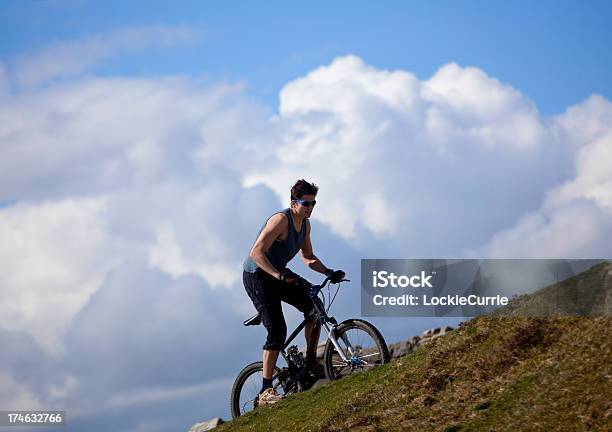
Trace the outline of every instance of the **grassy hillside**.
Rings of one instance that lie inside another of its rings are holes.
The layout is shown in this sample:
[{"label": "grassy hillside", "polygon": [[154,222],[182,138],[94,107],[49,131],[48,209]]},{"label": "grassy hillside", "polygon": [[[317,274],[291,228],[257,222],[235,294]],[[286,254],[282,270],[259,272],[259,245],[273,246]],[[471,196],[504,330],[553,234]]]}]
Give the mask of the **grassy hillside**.
[{"label": "grassy hillside", "polygon": [[511,300],[508,306],[498,309],[492,315],[501,316],[550,316],[569,315],[592,316],[612,316],[612,262],[603,262],[592,267],[588,270],[575,276],[542,289],[533,294],[519,296]]},{"label": "grassy hillside", "polygon": [[[409,355],[393,361],[366,374],[358,374],[288,398],[273,406],[265,407],[219,427],[218,431],[345,431],[350,429],[364,431],[515,431],[519,430],[550,431],[612,431],[612,317],[588,318],[571,317],[523,318],[512,316],[478,317]],[[578,279],[607,273],[610,268],[600,264],[568,284],[577,283]],[[520,305],[514,304],[508,311],[511,316]],[[593,279],[596,284],[604,282]]]}]

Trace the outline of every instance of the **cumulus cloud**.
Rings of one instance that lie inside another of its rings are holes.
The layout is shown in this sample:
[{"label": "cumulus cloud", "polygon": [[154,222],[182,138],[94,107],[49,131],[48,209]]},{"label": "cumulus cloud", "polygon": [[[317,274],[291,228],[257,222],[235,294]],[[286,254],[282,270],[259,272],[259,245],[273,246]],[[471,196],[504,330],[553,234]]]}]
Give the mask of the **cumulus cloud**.
[{"label": "cumulus cloud", "polygon": [[225,408],[215,401],[219,392],[229,389],[235,372],[241,368],[243,359],[260,348],[260,341],[246,336],[241,328],[234,332],[237,337],[228,336],[227,328],[236,328],[243,316],[244,295],[240,291],[219,296],[199,278],[192,276],[175,279],[155,269],[149,268],[145,262],[129,261],[109,271],[103,284],[73,319],[73,324],[63,337],[65,355],[59,358],[49,355],[24,331],[0,331],[4,349],[0,361],[1,379],[4,385],[0,394],[0,403],[13,409],[32,409],[37,407],[68,410],[72,420],[138,410],[157,404],[163,407],[195,399],[209,399],[211,412],[204,403],[199,407],[211,416]]},{"label": "cumulus cloud", "polygon": [[[160,178],[177,173],[186,176],[202,171],[209,171],[214,165],[214,161],[198,171],[193,152],[217,152],[235,132],[235,111],[242,112],[248,104],[236,96],[241,86],[220,85],[210,88],[203,88],[184,78],[172,78],[134,80],[126,79],[89,79],[40,91],[34,96],[26,95],[9,99],[0,108],[0,136],[4,156],[0,161],[0,199],[16,197],[55,197],[106,192],[118,188],[149,184]],[[225,150],[229,155],[242,141],[236,140]],[[252,116],[260,115],[254,107]],[[222,160],[225,153],[220,153],[217,160]]]},{"label": "cumulus cloud", "polygon": [[0,400],[4,401],[11,404],[10,406],[20,407],[24,407],[24,409],[32,410],[43,409],[40,401],[36,396],[36,395],[29,392],[24,388],[23,382],[18,382],[11,374],[4,371],[0,371]]},{"label": "cumulus cloud", "polygon": [[504,258],[606,258],[612,256],[607,240],[612,232],[612,226],[609,215],[604,213],[601,208],[591,202],[583,200],[573,200],[572,202],[550,209],[542,209],[538,211],[528,213],[519,219],[515,226],[494,235],[492,239],[482,248],[468,251],[469,256],[475,257]]},{"label": "cumulus cloud", "polygon": [[[22,348],[17,351],[46,365],[38,381],[19,381],[18,355],[2,357],[0,402],[13,399],[37,406],[68,405],[82,415],[93,415],[100,405],[111,411],[213,398],[246,360],[258,358],[264,330],[240,328],[239,322],[254,310],[241,285],[241,263],[266,217],[288,202],[288,188],[301,177],[321,185],[313,223],[313,243],[318,254],[329,266],[349,269],[356,288],[359,258],[541,256],[610,255],[611,249],[602,239],[610,234],[610,103],[598,95],[554,118],[542,118],[534,104],[517,90],[476,68],[449,63],[424,80],[407,71],[381,71],[355,56],[343,56],[285,85],[276,114],[246,97],[242,84],[205,84],[193,78],[181,76],[142,79],[82,77],[0,97],[0,204],[0,249],[0,339]],[[22,83],[37,83],[75,74],[111,53],[127,39],[133,48],[166,40],[154,31],[144,36],[120,33],[73,44],[58,50],[71,59],[84,48],[95,54],[65,69],[41,68],[41,75],[22,73]],[[381,322],[382,331],[410,337],[423,324],[397,325]],[[335,305],[343,314],[358,314],[358,296],[345,296]],[[27,72],[27,64],[44,64],[46,56],[40,55],[10,63]],[[156,428],[168,429],[169,423],[153,419]]]},{"label": "cumulus cloud", "polygon": [[484,246],[468,252],[473,256],[510,257],[606,258],[612,257],[612,249],[608,240],[612,233],[612,104],[599,96],[592,96],[582,104],[570,108],[562,115],[554,119],[551,125],[559,139],[568,142],[576,149],[573,176],[548,191],[540,207],[522,216],[513,227],[500,231]]},{"label": "cumulus cloud", "polygon": [[534,104],[509,85],[504,85],[497,80],[488,76],[480,69],[473,67],[460,68],[457,64],[452,63],[442,67],[433,77],[422,85],[422,98],[427,102],[426,127],[432,135],[433,142],[444,146],[461,144],[466,141],[488,147],[506,146],[521,150],[528,150],[541,145],[544,131]]},{"label": "cumulus cloud", "polygon": [[83,306],[100,285],[107,271],[114,265],[118,264],[113,248],[112,239],[105,227],[105,203],[103,199],[71,199],[33,204],[18,204],[0,211],[0,282],[3,296],[6,300],[0,303],[0,329],[23,330],[33,335],[38,343],[49,351],[57,354],[61,352],[60,333],[70,324],[70,320]]},{"label": "cumulus cloud", "polygon": [[[65,339],[67,349],[73,354],[63,360],[62,367],[79,377],[78,394],[67,396],[68,405],[77,407],[86,412],[143,404],[154,400],[173,399],[207,391],[206,383],[221,379],[228,380],[228,375],[240,367],[240,358],[249,350],[255,350],[260,343],[249,342],[229,336],[226,330],[239,324],[243,312],[242,305],[246,305],[241,292],[230,292],[223,296],[219,295],[198,277],[190,276],[175,279],[155,269],[149,269],[144,262],[131,261],[112,270],[103,285],[77,316]],[[80,403],[74,398],[85,391],[89,396],[87,402]]]},{"label": "cumulus cloud", "polygon": [[[260,124],[265,124],[265,110],[242,97],[242,85],[206,85],[182,76],[156,79],[84,79],[37,90],[36,93],[13,94],[0,106],[1,201],[7,204],[0,212],[2,346],[15,337],[30,349],[3,354],[1,405],[26,407],[70,407],[73,416],[92,416],[104,410],[117,411],[204,399],[211,416],[226,406],[210,401],[242,366],[244,359],[261,349],[262,329],[242,336],[239,322],[254,311],[241,285],[241,263],[266,215],[280,205],[273,192],[262,186],[244,188],[240,182],[241,170],[255,159],[258,142],[269,142]],[[30,375],[20,373],[19,357],[31,358]],[[31,370],[47,364],[37,379],[24,379],[32,375]],[[167,430],[168,418],[159,421]]]},{"label": "cumulus cloud", "polygon": [[[474,67],[463,68],[451,63],[442,67],[430,78],[422,81],[407,71],[384,71],[367,65],[358,57],[346,55],[286,85],[281,91],[279,113],[272,121],[280,131],[281,141],[267,166],[253,169],[245,179],[247,185],[263,183],[281,195],[285,184],[290,184],[299,173],[324,185],[320,195],[331,197],[325,206],[317,210],[317,217],[330,226],[335,234],[358,243],[364,235],[373,234],[378,241],[404,242],[404,254],[411,256],[432,256],[436,254],[457,254],[465,245],[486,241],[504,224],[511,224],[528,209],[537,208],[546,190],[562,180],[564,169],[572,162],[567,156],[566,144],[549,139],[550,133],[545,120],[540,118],[534,104],[510,86],[503,84]],[[427,233],[427,241],[423,242],[423,233]]]},{"label": "cumulus cloud", "polygon": [[575,180],[563,186],[559,191],[559,199],[569,199],[583,196],[594,201],[600,206],[608,211],[608,215],[612,209],[612,178],[609,161],[612,160],[612,133],[605,138],[595,142],[579,154],[577,163],[579,173]]},{"label": "cumulus cloud", "polygon": [[[272,193],[261,188],[244,189],[231,170],[222,170],[220,162],[243,143],[233,137],[247,111],[254,122],[262,112],[238,97],[240,87],[222,85],[205,89],[186,79],[169,78],[157,80],[92,79],[39,91],[35,96],[13,96],[0,106],[0,146],[4,155],[0,162],[0,202],[19,202],[0,211],[0,241],[2,295],[12,300],[1,303],[1,328],[27,330],[48,351],[61,354],[61,336],[75,315],[101,285],[108,270],[134,257],[147,258],[151,267],[159,267],[175,277],[195,273],[216,287],[236,286],[241,274],[236,272],[261,219],[277,204]],[[166,236],[180,248],[176,257],[168,246]],[[252,218],[234,209],[237,204],[249,209]]]}]

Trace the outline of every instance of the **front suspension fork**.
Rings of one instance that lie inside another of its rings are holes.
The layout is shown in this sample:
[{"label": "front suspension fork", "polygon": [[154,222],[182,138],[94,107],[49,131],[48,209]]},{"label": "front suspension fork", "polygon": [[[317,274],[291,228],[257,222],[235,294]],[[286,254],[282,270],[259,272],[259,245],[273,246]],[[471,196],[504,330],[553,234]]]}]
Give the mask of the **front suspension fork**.
[{"label": "front suspension fork", "polygon": [[[349,364],[351,363],[351,359],[347,357],[344,351],[340,346],[338,342],[338,338],[336,332],[338,325],[334,324],[331,326],[324,322],[323,325],[328,335],[328,338],[332,343],[342,359],[345,363]],[[347,348],[351,357],[354,356],[354,352],[352,346],[349,341],[345,334],[342,334],[341,337]]]}]

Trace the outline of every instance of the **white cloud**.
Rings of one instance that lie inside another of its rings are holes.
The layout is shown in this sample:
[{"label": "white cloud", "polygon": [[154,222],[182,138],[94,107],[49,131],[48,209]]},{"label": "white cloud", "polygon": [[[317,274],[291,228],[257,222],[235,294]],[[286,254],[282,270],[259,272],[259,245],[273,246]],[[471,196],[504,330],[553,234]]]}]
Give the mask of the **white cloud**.
[{"label": "white cloud", "polygon": [[494,235],[490,242],[478,250],[470,251],[468,255],[477,258],[603,258],[610,256],[611,252],[608,245],[608,240],[612,232],[612,222],[602,213],[600,208],[590,202],[576,201],[556,207],[548,211],[544,210],[528,213],[518,221],[514,227]]},{"label": "white cloud", "polygon": [[53,79],[68,77],[80,74],[101,61],[113,56],[148,47],[165,48],[192,41],[199,36],[199,32],[194,28],[187,26],[170,27],[162,26],[151,26],[149,27],[135,27],[119,29],[108,34],[98,35],[67,41],[59,41],[51,43],[38,51],[15,59],[10,64],[11,74],[19,85],[26,88],[37,86]]},{"label": "white cloud", "polygon": [[422,98],[427,102],[426,115],[426,124],[435,142],[446,146],[460,144],[466,141],[481,144],[486,147],[506,146],[517,149],[529,150],[540,145],[544,131],[534,104],[510,86],[502,84],[496,79],[489,77],[480,69],[473,67],[463,68],[454,63],[442,66],[432,78],[422,84]]},{"label": "white cloud", "polygon": [[[198,277],[188,276],[174,279],[156,269],[148,269],[145,262],[131,261],[110,271],[104,284],[75,318],[74,324],[64,338],[68,355],[57,369],[62,372],[69,371],[80,379],[72,392],[56,402],[70,407],[74,416],[84,416],[125,409],[138,405],[156,403],[171,403],[178,398],[199,397],[222,385],[219,376],[233,375],[240,368],[245,352],[253,352],[262,345],[259,341],[234,337],[243,318],[242,306],[249,302],[244,293],[234,291],[219,295]],[[227,385],[228,376],[222,382]]]},{"label": "white cloud", "polygon": [[[164,185],[164,191],[160,190],[163,203],[158,197],[154,198],[155,202],[150,206],[151,222],[155,236],[148,253],[149,263],[176,277],[189,274],[198,274],[213,288],[221,287],[227,289],[231,289],[241,284],[241,265],[255,237],[257,226],[268,214],[258,209],[273,208],[278,205],[272,193],[261,194],[253,190],[242,188],[237,180],[211,180],[197,188],[183,184]],[[252,220],[247,222],[246,215],[258,215]],[[253,203],[258,199],[263,199],[261,203]]]},{"label": "white cloud", "polygon": [[150,264],[176,277],[197,273],[213,287],[234,287],[241,282],[240,267],[262,219],[278,204],[273,194],[261,188],[244,189],[240,183],[240,169],[255,151],[242,148],[260,138],[249,130],[241,131],[240,126],[259,123],[263,111],[241,97],[241,86],[224,85],[205,87],[184,77],[136,80],[112,79],[89,79],[41,90],[34,95],[15,95],[0,105],[0,146],[4,155],[0,160],[0,202],[17,198],[18,204],[0,209],[0,254],[4,257],[0,293],[12,301],[2,302],[1,329],[25,329],[50,352],[61,354],[61,335],[76,314],[102,284],[109,269],[119,263],[150,258]]},{"label": "white cloud", "polygon": [[598,138],[581,148],[577,154],[576,167],[576,177],[552,191],[548,200],[547,206],[556,205],[583,198],[593,200],[602,210],[606,210],[612,216],[612,125],[607,134]]},{"label": "white cloud", "polygon": [[33,394],[25,389],[22,383],[17,381],[11,374],[0,371],[0,401],[6,401],[6,407],[13,410],[30,410],[45,409],[42,405],[40,400]]},{"label": "white cloud", "polygon": [[[420,81],[410,72],[377,70],[354,56],[346,56],[289,83],[281,90],[279,114],[273,121],[281,139],[274,155],[265,165],[253,167],[245,178],[245,185],[263,183],[284,198],[286,186],[302,176],[322,185],[321,198],[325,205],[316,209],[316,217],[332,227],[334,233],[356,243],[366,233],[372,233],[381,240],[391,238],[413,245],[409,253],[430,256],[441,253],[455,253],[469,243],[485,241],[499,229],[500,223],[512,221],[541,201],[545,190],[563,179],[561,168],[570,163],[565,156],[564,144],[548,140],[548,132],[533,103],[509,86],[472,67],[464,68],[452,63],[442,67],[428,80]],[[427,242],[418,241],[425,233],[429,234]],[[513,174],[520,170],[525,172],[517,179]],[[489,203],[490,207],[483,211],[483,203]]]},{"label": "white cloud", "polygon": [[[0,107],[0,140],[3,150],[0,173],[0,198],[28,198],[34,207],[37,199],[60,200],[73,196],[107,197],[108,236],[123,241],[118,260],[146,256],[150,264],[176,277],[196,273],[211,285],[228,288],[240,283],[235,272],[275,199],[269,192],[244,191],[242,187],[263,183],[286,203],[288,186],[302,176],[322,185],[315,217],[331,227],[335,234],[368,249],[359,239],[373,234],[375,241],[394,240],[415,255],[455,252],[484,242],[540,205],[548,191],[565,181],[565,167],[571,167],[580,120],[593,118],[574,107],[553,123],[539,118],[533,103],[509,86],[476,69],[449,64],[423,82],[407,71],[380,71],[354,56],[347,55],[286,85],[281,93],[279,115],[270,118],[262,108],[245,100],[241,85],[205,87],[185,77],[150,79],[86,79],[12,97]],[[589,170],[556,194],[574,194],[588,186],[588,195],[606,203],[605,163],[596,177],[589,161]],[[608,102],[594,97],[585,105],[595,112]],[[601,136],[602,125],[590,122],[589,136]],[[590,155],[584,147],[582,159],[602,157]],[[602,153],[606,144],[591,144]]]},{"label": "white cloud", "polygon": [[579,104],[570,107],[561,115],[554,118],[551,127],[554,131],[557,139],[565,140],[576,146],[581,146],[587,143],[594,141],[610,132],[610,120],[612,117],[612,104],[600,95],[594,94],[585,101]]},{"label": "white cloud", "polygon": [[555,119],[552,127],[560,139],[564,139],[577,149],[575,155],[574,177],[547,191],[546,197],[539,208],[522,216],[513,227],[500,231],[486,244],[468,253],[475,256],[512,257],[607,258],[612,256],[612,250],[609,239],[612,234],[612,104],[599,96],[593,96],[582,104],[572,107],[563,115]]},{"label": "white cloud", "polygon": [[408,72],[402,71],[382,71],[365,64],[359,57],[350,55],[335,59],[331,65],[321,67],[309,73],[305,77],[299,78],[286,85],[281,92],[279,112],[286,117],[314,111],[341,113],[348,117],[368,113],[371,108],[366,102],[373,102],[378,108],[387,105],[398,110],[409,111],[419,99],[420,84],[415,76]]},{"label": "white cloud", "polygon": [[364,220],[364,224],[370,228],[374,234],[382,236],[389,236],[398,230],[399,221],[396,218],[392,207],[385,202],[376,192],[368,195],[364,196],[364,204],[365,208],[363,216]]},{"label": "white cloud", "polygon": [[[240,364],[229,364],[226,350],[259,349],[259,338],[244,338],[238,321],[253,310],[240,282],[241,264],[266,216],[288,201],[289,186],[302,177],[321,185],[314,219],[325,235],[323,261],[333,262],[378,251],[398,257],[451,256],[474,253],[480,256],[552,256],[609,254],[610,214],[610,102],[597,96],[553,119],[541,119],[534,104],[518,91],[478,69],[449,64],[424,81],[409,72],[379,70],[356,57],[346,55],[287,84],[281,91],[277,116],[246,97],[242,83],[205,86],[189,76],[142,79],[82,78],[0,98],[0,202],[18,200],[16,205],[0,208],[0,316],[0,330],[23,330],[52,354],[66,353],[56,381],[24,390],[8,384],[15,397],[60,401],[88,412],[114,395],[114,408],[192,396],[202,389],[184,383],[206,382]],[[164,39],[154,32],[141,37],[123,33],[65,46],[67,68],[41,67],[41,74],[22,75],[29,84],[80,72],[133,37],[132,48]],[[92,57],[73,61],[81,49],[91,49]],[[42,55],[21,64],[43,64],[50,58]]]},{"label": "white cloud", "polygon": [[115,395],[108,401],[108,408],[123,408],[136,405],[148,404],[154,402],[185,398],[204,393],[219,393],[223,392],[232,385],[235,377],[231,376],[212,380],[204,383],[181,386],[154,386],[138,389]]},{"label": "white cloud", "polygon": [[[242,142],[236,138],[221,152],[231,137],[236,135],[236,121],[228,122],[234,113],[247,110],[249,105],[239,97],[239,88],[223,85],[206,88],[185,78],[173,77],[157,79],[88,79],[69,85],[58,86],[30,95],[12,98],[0,106],[0,142],[4,156],[0,161],[0,199],[19,197],[61,196],[77,194],[105,193],[110,190],[154,183],[160,178],[177,173],[188,177],[200,171],[205,172],[229,154],[239,155]],[[197,152],[217,152],[218,156],[200,169],[195,154]],[[229,127],[227,131],[220,127],[223,122]],[[254,121],[260,113],[253,109]]]},{"label": "white cloud", "polygon": [[39,344],[55,354],[61,353],[60,332],[66,329],[74,315],[82,308],[89,298],[101,285],[106,273],[113,265],[118,264],[111,237],[105,227],[105,199],[67,199],[62,201],[31,204],[18,204],[0,211],[0,283],[3,300],[0,304],[0,328],[11,330],[24,330],[32,334]]}]

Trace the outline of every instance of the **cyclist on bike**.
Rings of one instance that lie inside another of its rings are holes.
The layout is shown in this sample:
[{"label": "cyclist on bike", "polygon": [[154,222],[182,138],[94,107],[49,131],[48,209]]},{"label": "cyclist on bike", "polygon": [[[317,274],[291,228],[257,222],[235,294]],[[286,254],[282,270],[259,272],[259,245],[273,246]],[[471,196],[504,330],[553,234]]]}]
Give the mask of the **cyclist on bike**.
[{"label": "cyclist on bike", "polygon": [[312,320],[304,327],[307,346],[306,365],[311,374],[317,378],[322,376],[322,367],[316,362],[316,352],[320,331],[320,324],[313,321],[310,315],[314,307],[304,280],[285,266],[301,250],[302,260],[310,268],[331,278],[332,284],[341,281],[346,274],[342,271],[329,269],[314,255],[310,238],[310,217],[316,203],[317,186],[302,179],[291,188],[290,207],[272,215],[262,227],[248,257],[243,262],[243,280],[245,288],[254,305],[260,314],[267,331],[267,338],[263,348],[263,378],[262,387],[259,393],[259,405],[274,403],[283,398],[272,388],[272,378],[279,352],[283,347],[286,337],[287,329],[281,306],[281,301],[291,304],[304,314],[304,318]]}]

